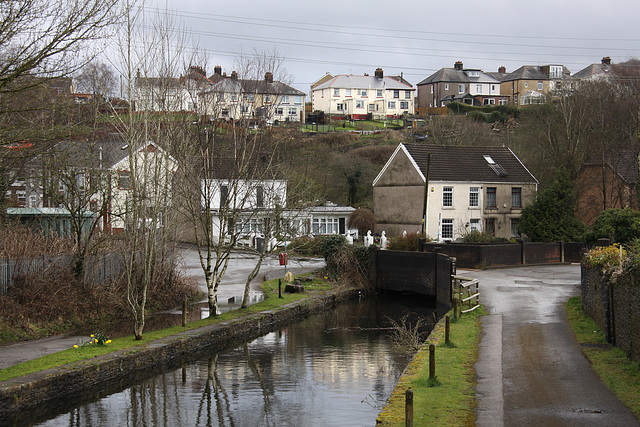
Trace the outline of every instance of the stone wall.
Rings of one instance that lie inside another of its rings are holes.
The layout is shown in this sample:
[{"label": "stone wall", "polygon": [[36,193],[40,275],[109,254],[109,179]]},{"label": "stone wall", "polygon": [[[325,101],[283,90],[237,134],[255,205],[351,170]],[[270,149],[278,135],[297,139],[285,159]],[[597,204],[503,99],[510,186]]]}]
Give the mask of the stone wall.
[{"label": "stone wall", "polygon": [[605,275],[595,268],[586,268],[583,265],[581,283],[583,311],[592,318],[605,333],[607,341],[623,350],[629,358],[636,362],[640,362],[640,304],[640,279],[637,275],[626,272],[613,278],[609,275]]},{"label": "stone wall", "polygon": [[359,290],[346,290],[329,295],[311,298],[290,304],[281,309],[262,312],[239,319],[184,332],[177,335],[154,341],[144,346],[112,353],[92,359],[35,373],[0,383],[0,419],[11,425],[19,425],[19,413],[28,411],[37,416],[39,409],[55,403],[64,412],[64,406],[92,400],[97,397],[124,389],[134,383],[164,371],[198,359],[206,354],[230,348],[245,341],[256,338],[293,321],[334,307],[338,302],[357,297]]}]

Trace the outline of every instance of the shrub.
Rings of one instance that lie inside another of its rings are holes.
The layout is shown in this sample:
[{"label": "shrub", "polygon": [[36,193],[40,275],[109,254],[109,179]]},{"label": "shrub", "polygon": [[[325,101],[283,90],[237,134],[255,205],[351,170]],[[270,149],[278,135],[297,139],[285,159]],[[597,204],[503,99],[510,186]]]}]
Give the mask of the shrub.
[{"label": "shrub", "polygon": [[339,249],[347,244],[346,236],[340,235],[332,235],[328,236],[322,237],[319,246],[319,253],[324,257],[325,261],[329,262],[329,260]]},{"label": "shrub", "polygon": [[607,270],[622,265],[622,261],[627,257],[627,251],[618,244],[604,247],[597,247],[589,251],[584,257],[583,261],[586,266],[596,268],[603,270]]},{"label": "shrub", "polygon": [[405,236],[402,235],[390,238],[388,242],[388,250],[405,251],[418,251],[419,247],[419,243],[420,239],[425,237],[424,234],[413,233],[409,233]]},{"label": "shrub", "polygon": [[329,279],[334,280],[339,280],[344,284],[364,288],[368,288],[370,283],[371,266],[371,262],[373,247],[366,247],[362,245],[343,245],[328,258],[325,271]]},{"label": "shrub", "polygon": [[602,212],[596,220],[592,228],[587,235],[587,240],[593,242],[600,238],[607,238],[619,243],[625,243],[630,242],[635,239],[640,238],[640,212],[628,208],[624,209],[608,209]]}]

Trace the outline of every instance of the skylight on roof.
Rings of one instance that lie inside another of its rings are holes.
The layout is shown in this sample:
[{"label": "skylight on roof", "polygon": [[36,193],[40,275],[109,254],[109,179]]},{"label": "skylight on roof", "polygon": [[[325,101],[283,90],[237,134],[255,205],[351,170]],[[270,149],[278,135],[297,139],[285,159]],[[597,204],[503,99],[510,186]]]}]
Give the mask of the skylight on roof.
[{"label": "skylight on roof", "polygon": [[495,164],[495,161],[490,157],[492,156],[487,155],[483,155],[484,159],[486,160],[488,164],[493,165],[491,164]]}]

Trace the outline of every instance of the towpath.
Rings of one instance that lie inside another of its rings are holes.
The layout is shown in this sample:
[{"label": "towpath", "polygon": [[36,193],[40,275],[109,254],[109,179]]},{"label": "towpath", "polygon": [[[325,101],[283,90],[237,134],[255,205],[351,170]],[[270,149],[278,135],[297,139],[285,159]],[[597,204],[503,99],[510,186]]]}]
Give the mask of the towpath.
[{"label": "towpath", "polygon": [[459,270],[458,274],[480,279],[481,300],[489,314],[483,318],[483,331],[476,368],[478,383],[477,426],[636,426],[640,424],[631,411],[621,403],[601,381],[583,354],[567,322],[563,305],[572,296],[579,295],[580,269],[579,265],[561,265],[474,271]]}]

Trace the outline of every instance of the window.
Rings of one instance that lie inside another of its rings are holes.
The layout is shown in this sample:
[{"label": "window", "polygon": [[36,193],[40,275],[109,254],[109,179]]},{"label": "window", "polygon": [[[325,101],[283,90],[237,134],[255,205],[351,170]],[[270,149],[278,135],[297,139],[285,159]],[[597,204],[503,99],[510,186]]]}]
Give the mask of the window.
[{"label": "window", "polygon": [[470,231],[472,232],[474,231],[481,232],[481,226],[480,219],[470,219]]},{"label": "window", "polygon": [[485,221],[485,232],[491,235],[495,235],[495,218],[486,218]]},{"label": "window", "polygon": [[228,186],[226,185],[222,185],[220,189],[220,207],[222,207],[227,203],[228,195]]},{"label": "window", "polygon": [[404,110],[407,110],[409,107],[409,102],[405,101],[401,101],[400,104],[400,108]]},{"label": "window", "polygon": [[442,234],[441,233],[442,239],[453,239],[454,224],[454,220],[452,219],[442,219],[442,224],[441,228]]},{"label": "window", "polygon": [[345,90],[346,92],[346,96],[349,97],[351,96],[351,89],[347,89]]},{"label": "window", "polygon": [[482,93],[482,86],[481,84],[477,84],[476,87],[476,92],[478,93]]},{"label": "window", "polygon": [[264,207],[264,190],[263,186],[259,185],[256,188],[256,207],[260,207],[258,208]]},{"label": "window", "polygon": [[119,171],[118,174],[118,188],[121,189],[130,189],[131,187],[130,179],[130,175],[129,171]]},{"label": "window", "polygon": [[367,96],[367,90],[365,89],[358,89],[358,94],[362,96],[360,97],[366,98]]},{"label": "window", "polygon": [[[405,91],[405,99],[411,99],[411,91],[407,91],[409,90]],[[433,87],[432,88],[433,90]]]},{"label": "window", "polygon": [[266,103],[270,103],[271,101],[271,96],[270,94],[266,94],[264,97],[265,104]]},{"label": "window", "polygon": [[495,98],[485,98],[483,101],[483,105],[495,105]]},{"label": "window", "polygon": [[370,111],[374,111],[376,110],[375,105],[376,104],[368,104],[368,110]]},{"label": "window", "polygon": [[496,90],[496,86],[495,85],[491,85],[491,91],[495,91]]},{"label": "window", "polygon": [[284,95],[282,101],[283,104],[289,104],[289,97],[288,95]]},{"label": "window", "polygon": [[479,207],[479,188],[477,187],[472,187],[470,188],[469,197],[469,207]]},{"label": "window", "polygon": [[293,116],[297,115],[297,109],[295,108],[289,108],[288,110],[288,114],[291,116]]},{"label": "window", "polygon": [[394,94],[393,97],[395,98],[399,98],[399,90],[394,90]]},{"label": "window", "polygon": [[517,208],[518,208],[522,207],[521,194],[521,188],[519,187],[512,187],[511,192],[511,196],[512,200],[511,203],[512,207]]},{"label": "window", "polygon": [[525,81],[524,83],[524,87],[527,88],[528,88],[528,81]]},{"label": "window", "polygon": [[223,109],[221,110],[221,114],[224,118],[225,117],[229,116],[229,110],[227,109]]},{"label": "window", "polygon": [[376,91],[376,95],[378,98],[382,98],[383,96],[383,91],[379,89]]},{"label": "window", "polygon": [[[37,206],[37,196],[35,195],[30,195],[29,198],[29,207],[34,208],[38,207]],[[91,203],[98,203],[94,201],[90,201],[90,206],[92,206]],[[95,211],[98,209],[89,209]]]},{"label": "window", "polygon": [[301,98],[300,96],[296,96],[295,99],[295,104],[301,104]]},{"label": "window", "polygon": [[279,107],[277,108],[276,109],[275,114],[278,115],[283,115],[283,108]]},{"label": "window", "polygon": [[443,188],[443,207],[452,207],[453,205],[453,187],[447,186]]},{"label": "window", "polygon": [[223,101],[224,99],[224,93],[218,93],[217,96],[217,100],[219,101]]},{"label": "window", "polygon": [[394,101],[389,101],[388,104],[388,109],[395,109],[396,107],[396,102]]},{"label": "window", "polygon": [[339,103],[337,104],[336,105],[336,109],[339,111],[343,111],[345,108],[345,104]]},{"label": "window", "polygon": [[445,84],[444,86],[445,90],[449,90],[449,84]]},{"label": "window", "polygon": [[506,105],[508,102],[508,100],[504,98],[500,98],[498,101],[498,105]]},{"label": "window", "polygon": [[497,207],[496,192],[496,187],[487,187],[486,192],[486,206],[489,208],[493,208]]},{"label": "window", "polygon": [[542,81],[538,81],[538,90],[543,90],[543,83]]},{"label": "window", "polygon": [[254,98],[255,98],[254,94],[249,94],[248,99],[248,101],[252,103],[254,102]]},{"label": "window", "polygon": [[360,100],[356,100],[356,103],[355,108],[359,109],[363,109],[364,107],[364,101]]},{"label": "window", "polygon": [[338,88],[334,88],[333,91],[333,96],[340,96],[340,89]]},{"label": "window", "polygon": [[563,70],[563,66],[550,66],[550,78],[561,78],[562,76]]},{"label": "window", "polygon": [[464,94],[465,89],[465,85],[463,84],[459,84],[458,87],[458,93],[462,94],[463,92]]},{"label": "window", "polygon": [[512,238],[516,238],[520,237],[519,231],[518,229],[519,223],[519,219],[515,218],[512,218],[511,221],[511,236]]},{"label": "window", "polygon": [[231,101],[233,102],[237,102],[238,100],[238,94],[234,93],[232,93],[231,96]]}]

